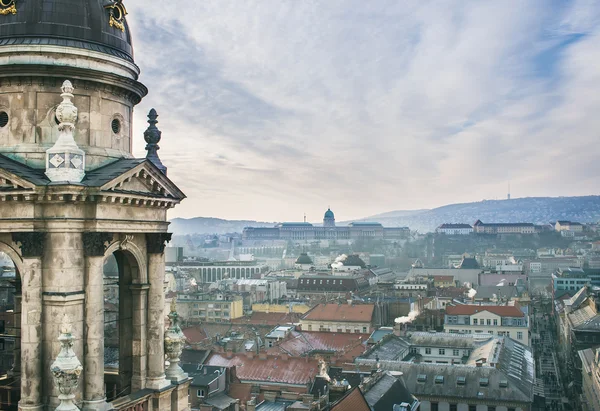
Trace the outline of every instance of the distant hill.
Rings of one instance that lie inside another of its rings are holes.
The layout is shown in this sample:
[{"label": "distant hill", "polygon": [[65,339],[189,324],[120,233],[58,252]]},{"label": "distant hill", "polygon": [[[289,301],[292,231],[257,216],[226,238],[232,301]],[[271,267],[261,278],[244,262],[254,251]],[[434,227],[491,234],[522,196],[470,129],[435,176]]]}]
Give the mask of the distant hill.
[{"label": "distant hill", "polygon": [[508,200],[486,200],[479,202],[459,204],[452,204],[429,210],[419,211],[413,214],[406,215],[407,211],[399,211],[397,216],[392,212],[367,217],[366,220],[377,221],[386,226],[407,226],[422,233],[434,231],[437,226],[444,223],[464,223],[473,224],[478,218],[484,222],[532,222],[536,224],[546,224],[552,221],[561,220],[568,220],[582,222],[595,222],[600,221],[600,196],[583,196],[581,197],[535,197],[519,198]]},{"label": "distant hill", "polygon": [[[434,231],[437,226],[444,223],[455,223],[462,222],[472,224],[478,219],[484,222],[532,222],[536,224],[546,224],[551,221],[562,220],[568,220],[582,222],[595,222],[600,221],[600,196],[583,196],[581,197],[537,197],[519,198],[508,200],[486,200],[479,202],[459,204],[452,204],[429,210],[400,210],[383,213],[367,217],[361,220],[379,222],[386,226],[394,227],[399,226],[407,226],[422,233]],[[178,235],[206,233],[222,234],[242,231],[245,226],[263,227],[267,226],[271,227],[276,223],[260,222],[249,220],[227,220],[215,218],[196,217],[189,219],[176,218],[171,221],[171,231]],[[341,225],[349,222],[337,222]]]},{"label": "distant hill", "polygon": [[259,222],[251,220],[230,220],[208,217],[196,217],[188,219],[180,218],[175,218],[171,220],[170,231],[177,235],[200,234],[212,234],[241,233],[244,227],[250,226],[259,227],[271,227],[276,223]]}]

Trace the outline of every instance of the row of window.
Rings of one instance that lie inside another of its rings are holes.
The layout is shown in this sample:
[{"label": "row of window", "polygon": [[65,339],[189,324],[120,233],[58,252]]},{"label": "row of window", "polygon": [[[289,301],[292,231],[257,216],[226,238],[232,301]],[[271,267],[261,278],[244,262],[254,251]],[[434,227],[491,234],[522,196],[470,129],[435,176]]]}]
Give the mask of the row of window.
[{"label": "row of window", "polygon": [[[320,285],[322,285],[324,280],[308,279],[301,279],[300,282],[300,284],[311,284],[311,282],[312,280],[312,284],[316,285],[318,280]],[[344,280],[332,280],[327,279],[326,282],[326,284],[330,284],[330,280],[334,286],[336,283],[336,281],[340,281],[339,282],[338,284],[342,285]]]},{"label": "row of window", "polygon": [[[467,334],[472,334],[472,330],[455,330],[451,329],[448,333],[460,334],[458,333]],[[503,336],[510,337],[510,332],[508,331],[498,331],[497,334],[499,336]],[[483,331],[485,330],[475,330],[475,333],[478,334],[485,332],[491,335],[494,335],[494,332],[491,330]],[[517,339],[522,341],[523,337],[523,332],[519,331],[517,333]]]},{"label": "row of window", "polygon": [[[430,410],[433,411],[438,411],[439,409],[439,404],[436,402],[431,402],[430,405]],[[458,404],[449,404],[449,410],[452,411],[457,411],[458,409]],[[471,411],[477,411],[477,405],[468,405],[468,410]],[[487,411],[496,411],[496,407],[495,406],[491,406],[487,405]],[[508,411],[515,411],[515,408],[507,408]],[[421,406],[418,407],[417,410],[421,410]]]},{"label": "row of window", "polygon": [[[420,347],[411,347],[409,351],[410,353],[415,354],[420,354],[421,350]],[[456,357],[460,356],[460,350],[458,349],[452,349],[452,355]],[[439,348],[438,351],[438,355],[445,355],[446,349],[444,348]],[[425,354],[427,355],[431,355],[432,351],[432,349],[426,346],[425,350]],[[463,356],[468,356],[469,354],[469,350],[463,350]]]},{"label": "row of window", "polygon": [[[360,328],[356,328],[352,329],[350,328],[346,328],[345,331],[347,333],[359,333],[361,332]],[[319,331],[322,332],[331,332],[333,331],[331,327],[319,326]],[[312,331],[312,325],[308,323],[307,327],[307,331]],[[367,333],[368,331],[367,327],[362,327],[362,333]],[[340,333],[344,332],[342,328],[338,328],[337,327],[336,332]]]}]

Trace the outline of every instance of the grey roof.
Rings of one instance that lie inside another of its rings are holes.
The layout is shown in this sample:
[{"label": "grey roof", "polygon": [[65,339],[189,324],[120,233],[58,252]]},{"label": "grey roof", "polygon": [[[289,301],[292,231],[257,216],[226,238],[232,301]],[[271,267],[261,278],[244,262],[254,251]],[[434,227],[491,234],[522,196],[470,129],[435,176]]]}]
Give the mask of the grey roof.
[{"label": "grey roof", "polygon": [[4,169],[17,176],[33,184],[38,186],[42,186],[47,185],[50,181],[44,173],[44,170],[34,169],[8,157],[0,153],[0,168]]},{"label": "grey roof", "polygon": [[109,164],[87,172],[82,184],[93,187],[101,187],[124,173],[147,161],[144,157],[140,159],[120,159]]},{"label": "grey roof", "polygon": [[0,22],[0,45],[27,44],[46,44],[73,47],[101,52],[133,62],[133,50],[131,42],[131,36],[127,22],[123,18],[124,31],[109,25],[110,13],[104,7],[106,0],[65,0],[57,1],[35,0],[16,1],[17,13],[5,15]]},{"label": "grey roof", "polygon": [[378,329],[374,331],[373,331],[369,338],[369,340],[374,341],[372,342],[376,343],[380,342],[383,338],[385,336],[393,333],[393,328],[391,327],[382,327]]},{"label": "grey roof", "polygon": [[475,299],[492,299],[496,296],[502,298],[513,298],[518,296],[517,288],[514,286],[480,286],[476,288],[477,294],[475,295]]},{"label": "grey roof", "polygon": [[476,334],[455,334],[440,332],[436,333],[426,332],[411,332],[407,338],[411,345],[422,347],[458,348],[459,349],[463,349],[472,348],[492,338],[491,335],[488,339]]},{"label": "grey roof", "polygon": [[[418,364],[405,362],[398,366],[399,371],[403,372],[403,378],[409,391],[418,398],[422,396],[435,396],[460,398],[464,400],[473,399],[494,399],[508,401],[531,402],[533,398],[533,385],[516,383],[513,378],[510,382],[507,375],[499,369],[491,367],[476,367],[461,365],[451,365],[422,363]],[[420,375],[426,375],[426,382],[419,382],[416,377]],[[465,379],[465,385],[457,385],[458,376]],[[435,376],[443,376],[443,383],[435,383]],[[480,386],[481,378],[487,378],[488,386]],[[507,381],[507,387],[500,387],[500,381]]]},{"label": "grey roof", "polygon": [[213,366],[198,364],[184,364],[180,366],[193,380],[191,384],[193,386],[205,386],[209,384],[217,378],[218,378],[221,373],[224,372],[225,367],[219,366]]},{"label": "grey roof", "polygon": [[289,406],[294,403],[294,401],[290,401],[278,400],[273,402],[269,401],[264,401],[256,406],[256,407],[255,411],[285,411],[285,409]]},{"label": "grey roof", "polygon": [[361,356],[364,359],[378,359],[384,361],[391,361],[402,360],[408,352],[410,344],[404,339],[394,335],[382,343],[378,344]]},{"label": "grey roof", "polygon": [[392,410],[394,405],[404,403],[412,404],[416,399],[407,389],[404,383],[399,379],[392,375],[388,372],[384,372],[384,374],[364,395],[365,399],[373,411],[387,411]]},{"label": "grey roof", "polygon": [[210,397],[204,399],[204,402],[215,407],[220,410],[226,409],[232,404],[236,402],[236,400],[230,397],[223,393],[218,393],[217,395]]}]

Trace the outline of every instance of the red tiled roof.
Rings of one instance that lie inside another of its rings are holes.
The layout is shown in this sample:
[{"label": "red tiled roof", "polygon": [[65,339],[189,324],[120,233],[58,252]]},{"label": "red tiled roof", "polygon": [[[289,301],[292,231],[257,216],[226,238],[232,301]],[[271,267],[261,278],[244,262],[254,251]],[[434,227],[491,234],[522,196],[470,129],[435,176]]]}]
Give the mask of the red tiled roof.
[{"label": "red tiled roof", "polygon": [[358,387],[355,387],[347,394],[331,407],[331,411],[369,411],[371,410],[368,404],[361,391]]},{"label": "red tiled roof", "polygon": [[318,372],[319,367],[317,360],[308,358],[297,358],[289,357],[283,360],[282,356],[266,356],[266,360],[255,356],[252,358],[244,354],[237,354],[232,356],[232,358],[227,358],[223,353],[213,353],[209,358],[205,365],[227,366],[225,367],[236,366],[236,375],[240,380],[245,381],[302,385],[306,384],[312,380]]},{"label": "red tiled roof", "polygon": [[455,306],[446,306],[446,314],[453,315],[472,315],[479,312],[487,311],[503,317],[524,317],[523,313],[518,306],[506,306],[484,305],[459,305]]},{"label": "red tiled roof", "polygon": [[298,322],[302,314],[296,313],[273,313],[257,312],[253,312],[250,316],[246,316],[234,319],[231,322],[235,324],[268,325],[279,325]]},{"label": "red tiled roof", "polygon": [[199,327],[191,327],[189,328],[182,329],[182,330],[188,342],[192,344],[198,343],[203,341],[207,339],[208,338],[204,331]]},{"label": "red tiled roof", "polygon": [[356,322],[371,322],[373,316],[374,308],[374,304],[319,304],[309,311],[306,314],[302,319],[317,321],[333,321]]},{"label": "red tiled roof", "polygon": [[335,353],[335,356],[352,361],[357,357],[365,352],[365,346],[363,345],[369,337],[369,334],[342,333],[294,331],[289,338],[271,349],[270,352],[275,352],[287,354],[294,357],[299,357],[307,355],[314,351],[329,352]]}]

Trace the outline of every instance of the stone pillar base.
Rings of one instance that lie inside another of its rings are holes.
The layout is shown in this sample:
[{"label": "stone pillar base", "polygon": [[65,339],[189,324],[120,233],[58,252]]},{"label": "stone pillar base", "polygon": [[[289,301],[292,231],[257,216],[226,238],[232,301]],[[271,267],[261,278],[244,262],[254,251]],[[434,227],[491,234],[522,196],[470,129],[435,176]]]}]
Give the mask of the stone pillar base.
[{"label": "stone pillar base", "polygon": [[156,390],[161,390],[171,385],[171,382],[166,379],[164,375],[158,378],[147,378],[146,383],[146,388]]},{"label": "stone pillar base", "polygon": [[172,411],[190,411],[189,404],[188,390],[192,379],[188,377],[186,380],[181,382],[177,384],[176,388],[175,397],[172,402],[171,406]]},{"label": "stone pillar base", "polygon": [[82,410],[85,411],[108,411],[113,410],[113,409],[112,405],[106,402],[106,398],[101,400],[96,400],[84,401],[83,404]]},{"label": "stone pillar base", "polygon": [[20,411],[44,411],[45,407],[43,404],[33,405],[23,405],[20,403],[19,402],[18,409]]},{"label": "stone pillar base", "polygon": [[166,378],[172,382],[174,384],[178,384],[189,379],[189,377],[187,373],[185,373],[180,369],[178,372],[166,373]]}]

